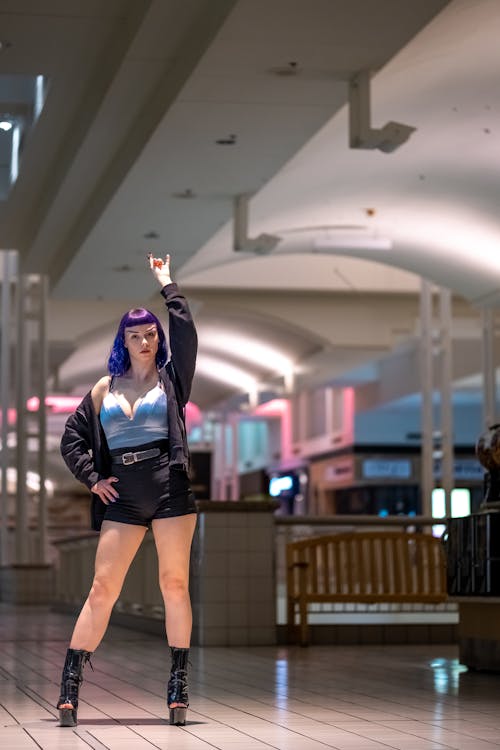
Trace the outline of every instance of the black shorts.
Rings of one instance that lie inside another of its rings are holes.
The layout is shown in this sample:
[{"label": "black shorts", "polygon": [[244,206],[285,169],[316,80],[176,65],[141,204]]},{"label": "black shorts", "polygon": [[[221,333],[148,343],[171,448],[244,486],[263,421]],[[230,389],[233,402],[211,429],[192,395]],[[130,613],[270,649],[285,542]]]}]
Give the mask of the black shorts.
[{"label": "black shorts", "polygon": [[[197,512],[194,497],[186,470],[169,469],[169,458],[167,452],[156,457],[128,465],[112,463],[111,475],[117,477],[119,481],[113,484],[119,495],[115,502],[110,502],[106,507],[103,521],[113,521],[149,527],[153,519],[176,517]],[[131,447],[131,451],[137,450]]]}]

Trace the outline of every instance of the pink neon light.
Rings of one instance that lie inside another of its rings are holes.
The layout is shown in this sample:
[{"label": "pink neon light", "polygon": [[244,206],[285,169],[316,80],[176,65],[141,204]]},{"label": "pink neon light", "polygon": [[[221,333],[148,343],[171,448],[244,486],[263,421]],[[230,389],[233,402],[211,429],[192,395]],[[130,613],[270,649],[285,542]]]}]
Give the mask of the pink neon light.
[{"label": "pink neon light", "polygon": [[[47,396],[45,400],[46,407],[50,408],[51,412],[55,414],[60,413],[72,413],[82,400],[82,396],[60,396],[55,395],[51,396]],[[39,399],[36,395],[27,400],[27,409],[31,412],[36,412],[39,408]]]},{"label": "pink neon light", "polygon": [[[7,411],[7,424],[10,425],[15,425],[16,421],[16,418],[17,414],[16,409],[10,407]],[[2,412],[0,409],[0,427],[2,423]]]},{"label": "pink neon light", "polygon": [[192,402],[188,402],[186,406],[186,427],[188,434],[194,426],[201,425],[203,421],[203,417],[201,412],[199,408],[196,404]]},{"label": "pink neon light", "polygon": [[[71,396],[54,395],[46,397],[45,402],[46,406],[52,414],[73,413],[82,400],[82,396]],[[186,409],[186,420],[190,427],[201,424],[203,420],[202,414],[198,406],[192,402],[188,402]],[[26,407],[29,412],[37,412],[39,408],[39,399],[36,395],[27,400]],[[8,409],[8,424],[15,424],[17,413],[16,408]],[[1,409],[0,411],[0,425],[1,423]]]},{"label": "pink neon light", "polygon": [[53,413],[72,413],[80,403],[83,398],[80,396],[47,396],[45,402],[46,406],[50,407]]},{"label": "pink neon light", "polygon": [[342,430],[346,443],[353,443],[354,441],[355,403],[355,391],[353,387],[347,387],[343,389],[343,419]]}]

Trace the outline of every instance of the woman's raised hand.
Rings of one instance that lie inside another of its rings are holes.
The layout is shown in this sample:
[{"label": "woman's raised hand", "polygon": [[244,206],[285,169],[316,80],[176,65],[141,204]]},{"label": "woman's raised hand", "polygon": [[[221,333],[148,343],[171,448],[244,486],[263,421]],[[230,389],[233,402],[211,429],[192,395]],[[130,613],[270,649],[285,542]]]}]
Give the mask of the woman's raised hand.
[{"label": "woman's raised hand", "polygon": [[152,253],[148,253],[148,258],[150,266],[153,273],[162,287],[171,283],[170,268],[170,255],[166,254],[165,259],[154,257]]}]

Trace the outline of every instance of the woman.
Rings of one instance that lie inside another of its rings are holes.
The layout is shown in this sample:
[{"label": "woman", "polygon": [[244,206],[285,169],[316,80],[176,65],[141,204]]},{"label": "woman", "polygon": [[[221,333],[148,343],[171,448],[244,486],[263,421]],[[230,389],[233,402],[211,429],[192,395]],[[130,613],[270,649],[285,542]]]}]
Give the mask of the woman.
[{"label": "woman", "polygon": [[58,705],[61,726],[76,726],[78,696],[83,667],[104,636],[113,606],[119,595],[128,569],[145,535],[147,528],[151,526],[158,554],[160,585],[165,605],[167,638],[171,648],[172,664],[167,690],[170,724],[184,725],[188,706],[187,667],[192,621],[188,588],[190,548],[196,523],[196,509],[187,474],[189,458],[184,421],[184,409],[189,397],[196,359],[197,335],[187,302],[170,277],[170,256],[164,260],[149,255],[149,264],[160,285],[169,314],[170,358],[168,362],[165,335],[157,317],[143,308],[134,309],[122,316],[108,362],[109,374],[98,381],[67,421],[61,444],[63,458],[74,476],[92,491],[92,528],[100,531],[92,587],[74,628],[63,671]]}]

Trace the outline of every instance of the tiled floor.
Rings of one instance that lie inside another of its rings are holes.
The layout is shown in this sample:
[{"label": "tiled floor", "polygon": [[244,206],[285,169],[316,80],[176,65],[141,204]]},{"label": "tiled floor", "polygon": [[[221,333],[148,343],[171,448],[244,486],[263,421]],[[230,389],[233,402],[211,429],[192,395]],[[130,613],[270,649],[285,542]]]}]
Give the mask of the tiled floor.
[{"label": "tiled floor", "polygon": [[172,750],[257,750],[271,747],[286,750],[380,750],[387,748],[422,750],[444,748],[483,750],[500,747],[500,675],[469,673],[458,665],[454,646],[291,647],[217,648],[192,649],[191,704],[185,729],[167,725],[164,692],[167,669],[167,650],[162,639],[112,627],[93,659],[95,672],[86,667],[77,729],[58,728],[54,704],[57,699],[61,665],[73,619],[34,608],[13,608],[0,604],[0,750],[73,748],[120,749],[168,748]]}]

